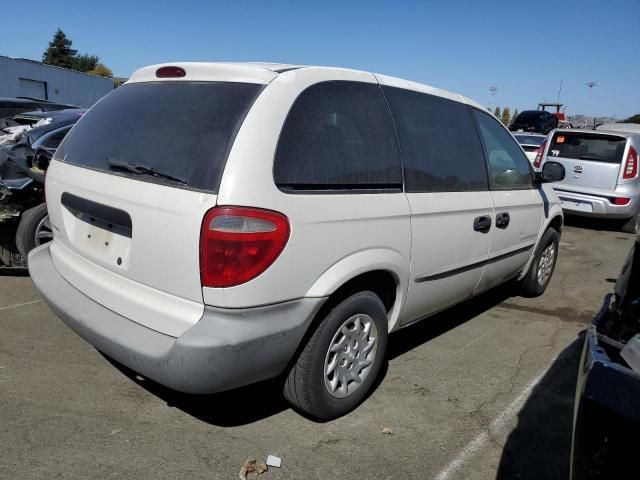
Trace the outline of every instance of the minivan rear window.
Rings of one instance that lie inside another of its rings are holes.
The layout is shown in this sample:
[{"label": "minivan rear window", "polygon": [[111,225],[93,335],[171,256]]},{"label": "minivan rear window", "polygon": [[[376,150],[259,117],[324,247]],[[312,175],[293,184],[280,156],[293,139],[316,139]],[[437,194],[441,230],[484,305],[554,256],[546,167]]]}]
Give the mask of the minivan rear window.
[{"label": "minivan rear window", "polygon": [[71,164],[140,180],[207,192],[216,193],[221,175],[236,134],[248,111],[262,89],[261,85],[245,83],[219,82],[194,82],[173,81],[128,84],[120,87],[100,101],[85,114],[61,144],[56,158]]},{"label": "minivan rear window", "polygon": [[553,137],[551,144],[548,150],[548,156],[583,160],[588,160],[609,163],[621,163],[626,143],[626,138],[612,135],[593,134],[582,132],[556,132]]}]

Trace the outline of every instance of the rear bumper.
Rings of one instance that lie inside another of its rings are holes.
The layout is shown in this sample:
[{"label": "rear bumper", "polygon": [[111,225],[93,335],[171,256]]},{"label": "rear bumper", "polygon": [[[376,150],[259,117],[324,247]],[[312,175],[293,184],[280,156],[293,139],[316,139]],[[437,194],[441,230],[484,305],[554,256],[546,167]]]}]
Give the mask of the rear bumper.
[{"label": "rear bumper", "polygon": [[556,189],[556,193],[562,203],[562,207],[565,212],[576,215],[598,218],[624,219],[632,217],[638,210],[639,199],[635,196],[631,196],[620,193],[611,196],[625,196],[632,199],[627,205],[616,205],[611,203],[604,195],[600,196],[564,190]]},{"label": "rear bumper", "polygon": [[75,332],[102,352],[135,371],[170,388],[187,393],[211,393],[231,389],[276,376],[282,372],[295,353],[313,317],[323,303],[324,298],[306,298],[268,306],[245,309],[221,309],[206,307],[202,319],[178,338],[157,332],[132,321],[102,306],[76,289],[58,273],[51,259],[48,244],[31,251],[29,258],[29,267],[34,284],[51,309]]}]

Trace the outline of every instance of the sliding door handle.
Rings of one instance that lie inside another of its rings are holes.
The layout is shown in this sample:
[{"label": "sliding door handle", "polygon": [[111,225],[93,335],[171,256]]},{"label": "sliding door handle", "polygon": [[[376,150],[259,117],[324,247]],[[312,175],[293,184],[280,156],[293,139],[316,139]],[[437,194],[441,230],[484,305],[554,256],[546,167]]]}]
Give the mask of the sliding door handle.
[{"label": "sliding door handle", "polygon": [[474,219],[473,227],[475,231],[480,231],[478,232],[486,233],[490,231],[492,221],[490,216],[479,216]]},{"label": "sliding door handle", "polygon": [[508,227],[510,221],[510,217],[509,213],[505,212],[496,215],[496,227],[502,229],[504,229]]}]

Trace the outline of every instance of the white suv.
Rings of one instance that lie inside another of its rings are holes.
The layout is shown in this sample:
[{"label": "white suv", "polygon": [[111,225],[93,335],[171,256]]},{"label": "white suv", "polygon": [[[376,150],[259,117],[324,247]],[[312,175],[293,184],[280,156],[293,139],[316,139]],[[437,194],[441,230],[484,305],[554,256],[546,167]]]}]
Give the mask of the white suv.
[{"label": "white suv", "polygon": [[388,334],[508,280],[518,279],[525,295],[542,294],[554,270],[563,218],[559,202],[547,182],[562,178],[562,166],[547,161],[544,171],[534,175],[525,154],[507,130],[480,106],[457,94],[382,75],[344,69],[263,64],[181,63],[143,68],[87,112],[59,147],[47,173],[46,194],[54,241],[31,252],[29,264],[34,283],[54,311],[83,338],[110,357],[149,378],[177,390],[194,393],[216,392],[275,377],[284,379],[284,395],[301,410],[321,420],[338,416],[355,407],[369,392],[384,360]]}]

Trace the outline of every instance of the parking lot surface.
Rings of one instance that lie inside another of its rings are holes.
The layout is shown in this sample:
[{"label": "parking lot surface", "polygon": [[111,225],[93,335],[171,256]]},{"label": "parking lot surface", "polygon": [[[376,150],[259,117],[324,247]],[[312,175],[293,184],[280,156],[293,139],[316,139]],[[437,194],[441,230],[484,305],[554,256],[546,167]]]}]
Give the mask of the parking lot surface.
[{"label": "parking lot surface", "polygon": [[608,279],[616,278],[635,237],[574,220],[563,231],[558,266],[546,293],[535,300],[511,296],[510,288],[500,288],[390,336],[387,367],[377,389],[365,403],[347,416],[327,423],[314,423],[289,408],[271,381],[218,395],[192,396],[175,393],[112,364],[65,326],[39,299],[28,277],[0,275],[0,478],[19,479],[79,478],[194,479],[236,478],[245,459],[264,461],[269,453],[282,458],[282,467],[262,474],[259,479],[298,478],[332,478],[543,479],[567,478],[568,472],[575,376],[582,344],[581,333],[613,286]]}]

